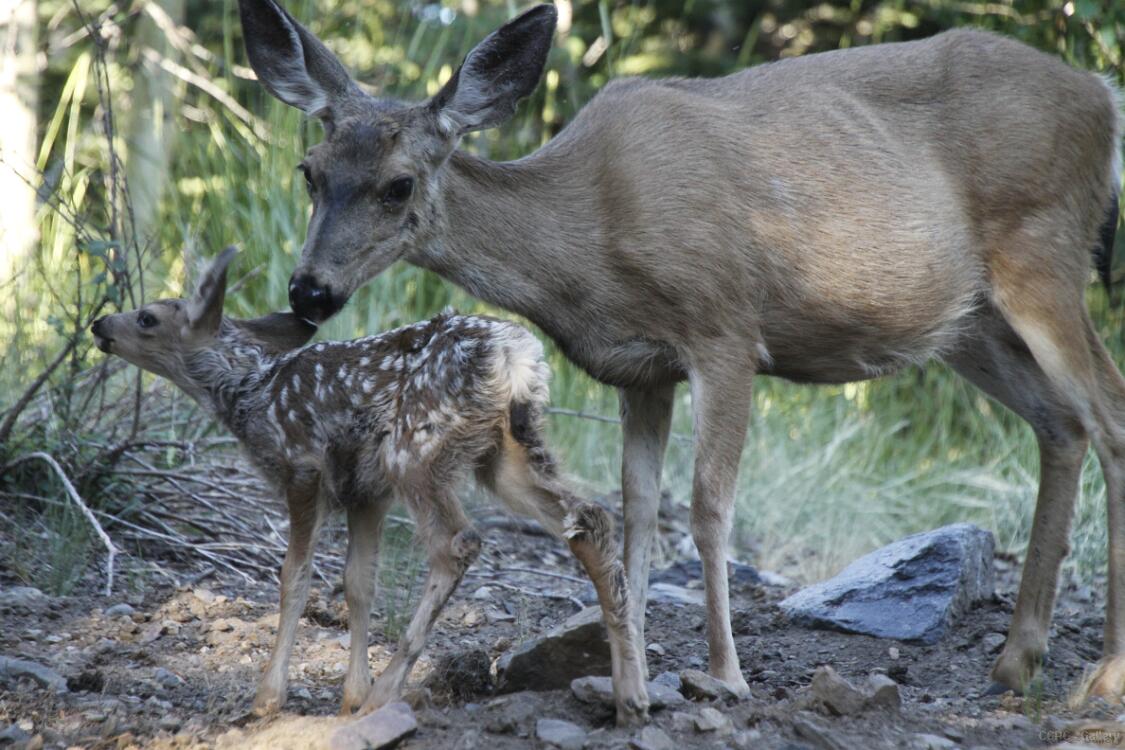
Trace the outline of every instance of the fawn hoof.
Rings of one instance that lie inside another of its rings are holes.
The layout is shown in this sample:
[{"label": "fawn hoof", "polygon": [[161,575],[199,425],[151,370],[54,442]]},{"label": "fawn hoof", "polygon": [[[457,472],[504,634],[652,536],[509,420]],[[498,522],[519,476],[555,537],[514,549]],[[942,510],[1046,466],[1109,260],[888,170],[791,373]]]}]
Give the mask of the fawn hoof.
[{"label": "fawn hoof", "polygon": [[284,696],[272,691],[259,691],[251,707],[251,713],[260,718],[271,716],[279,712],[284,702]]},{"label": "fawn hoof", "polygon": [[1091,697],[1099,697],[1112,702],[1118,702],[1125,693],[1125,654],[1103,659],[1092,674],[1084,682],[1075,693],[1075,702],[1080,703]]},{"label": "fawn hoof", "polygon": [[1022,696],[1022,690],[1014,688],[996,681],[992,681],[987,689],[982,693],[982,697],[993,697],[1002,695],[1011,691],[1016,696]]},{"label": "fawn hoof", "polygon": [[991,675],[992,683],[984,695],[998,695],[1011,690],[1016,695],[1024,695],[1028,687],[1038,676],[1045,661],[1046,651],[1039,649],[1028,649],[1021,651],[1011,650],[1006,646],[992,669]]},{"label": "fawn hoof", "polygon": [[645,725],[649,719],[649,701],[647,695],[643,692],[639,695],[617,700],[616,723],[618,727],[633,728]]},{"label": "fawn hoof", "polygon": [[740,673],[736,679],[725,679],[721,677],[715,676],[718,679],[740,700],[744,700],[750,697],[751,693],[749,685]]}]

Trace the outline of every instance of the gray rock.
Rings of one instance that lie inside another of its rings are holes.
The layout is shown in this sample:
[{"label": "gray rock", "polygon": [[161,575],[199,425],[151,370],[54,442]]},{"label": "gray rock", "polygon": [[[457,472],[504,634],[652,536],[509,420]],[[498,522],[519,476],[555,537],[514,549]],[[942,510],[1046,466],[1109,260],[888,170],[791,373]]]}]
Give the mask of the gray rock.
[{"label": "gray rock", "polygon": [[704,601],[704,592],[700,589],[692,589],[664,582],[650,584],[647,598],[649,602],[681,605],[702,605]]},{"label": "gray rock", "polygon": [[[582,702],[614,708],[615,702],[611,678],[602,676],[588,676],[573,680],[570,687],[576,698]],[[666,684],[651,681],[646,684],[651,709],[655,710],[685,704],[686,700],[683,695]]]},{"label": "gray rock", "polygon": [[563,624],[541,637],[525,643],[503,655],[497,664],[497,693],[506,693],[528,690],[544,691],[565,688],[576,678],[586,675],[609,675],[611,671],[611,660],[608,640],[600,608],[590,607],[568,618]]},{"label": "gray rock", "polygon": [[516,734],[525,732],[542,712],[541,701],[531,692],[522,692],[500,697],[488,702],[484,724],[486,731],[496,734]]},{"label": "gray rock", "polygon": [[153,673],[153,679],[162,686],[169,689],[174,688],[180,685],[184,682],[181,678],[170,671],[162,667],[157,667]]},{"label": "gray rock", "polygon": [[629,741],[629,747],[633,750],[674,750],[675,745],[670,737],[662,730],[658,727],[651,725],[643,727],[637,737],[633,738]]},{"label": "gray rock", "polygon": [[536,727],[536,737],[545,744],[565,750],[582,750],[586,739],[586,731],[577,725],[568,721],[556,719],[545,718],[537,720]]},{"label": "gray rock", "polygon": [[[659,583],[684,587],[695,581],[702,582],[702,562],[696,558],[689,560],[679,560],[664,568],[651,571],[649,578],[650,586]],[[728,560],[728,582],[733,586],[755,585],[761,583],[761,578],[757,570],[749,565]]]},{"label": "gray rock", "polygon": [[652,682],[663,685],[677,691],[681,691],[682,687],[682,681],[677,673],[670,671],[665,671],[653,679]]},{"label": "gray rock", "polygon": [[733,725],[729,717],[719,710],[712,707],[706,707],[700,710],[699,714],[695,719],[695,727],[698,732],[714,732],[720,735],[728,734],[733,732]]},{"label": "gray rock", "polygon": [[34,611],[40,609],[49,602],[49,598],[40,590],[34,587],[16,586],[0,590],[0,611]]},{"label": "gray rock", "polygon": [[954,620],[974,603],[992,596],[993,590],[993,537],[990,533],[970,524],[954,524],[933,531],[912,535],[873,552],[855,561],[834,578],[802,589],[781,602],[780,607],[794,623],[809,627],[822,628],[932,644],[940,639]]},{"label": "gray rock", "polygon": [[854,743],[845,741],[837,736],[835,732],[821,725],[805,712],[799,712],[792,720],[792,726],[796,735],[820,750],[850,750],[855,747]]},{"label": "gray rock", "polygon": [[868,696],[867,700],[868,705],[887,709],[898,710],[901,706],[901,697],[898,684],[892,679],[886,675],[878,673],[874,673],[869,676],[867,688]]},{"label": "gray rock", "polygon": [[956,743],[947,738],[931,734],[915,734],[911,739],[911,744],[908,746],[914,750],[949,750],[956,747]]},{"label": "gray rock", "polygon": [[867,696],[861,691],[840,675],[831,666],[820,666],[815,670],[811,683],[812,693],[831,714],[839,716],[845,716],[857,714],[863,711],[867,702]]},{"label": "gray rock", "polygon": [[16,745],[21,745],[26,743],[33,737],[28,732],[24,730],[15,723],[13,723],[0,730],[0,745],[4,745],[10,743]]},{"label": "gray rock", "polygon": [[124,616],[130,616],[135,613],[135,609],[127,603],[122,602],[105,609],[104,616],[110,618]]},{"label": "gray rock", "polygon": [[407,704],[400,702],[392,702],[360,719],[337,729],[330,738],[330,750],[376,750],[392,746],[416,731],[418,725],[413,713]]},{"label": "gray rock", "polygon": [[714,677],[700,670],[694,669],[682,670],[679,676],[682,685],[681,690],[684,696],[692,700],[737,700],[738,696],[726,684]]},{"label": "gray rock", "polygon": [[68,689],[66,679],[58,672],[50,668],[31,661],[22,659],[0,656],[0,682],[6,682],[24,676],[30,677],[36,682],[58,694],[67,693]]},{"label": "gray rock", "polygon": [[1003,633],[991,632],[984,635],[982,639],[982,644],[987,654],[995,654],[1000,652],[1006,641],[1006,637]]}]

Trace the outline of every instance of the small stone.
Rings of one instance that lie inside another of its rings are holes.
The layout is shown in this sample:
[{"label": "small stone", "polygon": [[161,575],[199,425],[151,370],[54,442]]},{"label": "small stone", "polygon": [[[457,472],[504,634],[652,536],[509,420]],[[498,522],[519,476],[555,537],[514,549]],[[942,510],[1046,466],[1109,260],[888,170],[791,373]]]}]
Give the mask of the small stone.
[{"label": "small stone", "polygon": [[162,686],[169,689],[174,688],[180,685],[184,682],[181,678],[170,671],[162,667],[157,667],[153,673],[153,679]]},{"label": "small stone", "polygon": [[666,653],[666,651],[662,645],[658,643],[654,642],[650,643],[646,646],[646,651],[653,654],[657,656],[664,656]]},{"label": "small stone", "polygon": [[[615,708],[615,700],[613,692],[612,678],[599,676],[588,676],[573,680],[571,684],[572,692],[578,700],[586,703],[603,705],[611,708]],[[656,710],[682,704],[686,702],[682,694],[664,684],[649,681],[646,685],[651,709]]]},{"label": "small stone", "polygon": [[0,682],[25,676],[29,677],[42,686],[60,694],[68,692],[67,681],[63,676],[53,669],[29,660],[0,656]]},{"label": "small stone", "polygon": [[894,680],[887,676],[879,673],[872,673],[868,679],[868,705],[897,710],[901,707],[901,698],[898,685]]},{"label": "small stone", "polygon": [[0,730],[0,744],[4,744],[11,743],[17,745],[26,743],[31,739],[31,735],[16,724],[11,724]]},{"label": "small stone", "polygon": [[360,719],[343,726],[332,734],[329,744],[331,750],[377,750],[394,745],[417,730],[417,722],[409,706],[401,702],[392,702]]},{"label": "small stone", "polygon": [[629,741],[629,747],[633,750],[674,750],[675,746],[671,738],[661,728],[651,725],[647,725],[641,730],[638,736]]},{"label": "small stone", "polygon": [[573,723],[563,720],[545,718],[537,720],[536,727],[536,737],[545,744],[565,750],[582,750],[585,743],[587,733],[580,727]]},{"label": "small stone", "polygon": [[1006,635],[999,633],[991,632],[984,635],[981,642],[986,654],[996,654],[1002,649],[1006,641]]},{"label": "small stone", "polygon": [[194,598],[204,605],[209,605],[214,603],[216,599],[216,595],[208,589],[204,588],[195,588],[192,593]]},{"label": "small stone", "polygon": [[677,691],[681,691],[682,687],[682,683],[679,675],[671,671],[665,671],[653,679],[652,682],[669,687]]},{"label": "small stone", "polygon": [[181,722],[178,717],[170,715],[164,715],[158,722],[158,726],[163,729],[174,732],[180,728]]},{"label": "small stone", "polygon": [[104,616],[109,618],[125,616],[130,618],[136,611],[132,606],[123,602],[107,608],[104,612]]},{"label": "small stone", "polygon": [[820,750],[851,750],[853,743],[845,742],[837,738],[834,732],[822,726],[805,712],[799,712],[792,720],[792,727],[797,736],[807,741]]},{"label": "small stone", "polygon": [[888,655],[891,660],[898,660],[900,657],[900,650],[897,646],[892,646],[888,648]]},{"label": "small stone", "polygon": [[49,598],[39,589],[32,587],[17,586],[0,590],[0,610],[18,610],[31,611],[41,608],[49,602]]},{"label": "small stone", "polygon": [[694,700],[737,700],[737,696],[726,684],[714,677],[700,670],[692,669],[682,670],[679,676],[682,684],[681,692],[688,698]]},{"label": "small stone", "polygon": [[493,599],[493,592],[491,588],[486,585],[482,585],[473,594],[471,598],[480,601],[487,601]]},{"label": "small stone", "polygon": [[292,695],[297,698],[304,700],[311,700],[312,698],[311,693],[307,687],[301,686],[292,691]]},{"label": "small stone", "polygon": [[[751,730],[746,730],[735,733],[731,740],[732,746],[738,750],[751,750],[760,746],[763,736],[760,730],[755,729]],[[766,571],[763,571],[764,578]]]},{"label": "small stone", "polygon": [[679,711],[675,711],[672,715],[672,722],[673,728],[676,733],[685,733],[693,730],[695,723],[695,716],[691,713]]},{"label": "small stone", "polygon": [[825,707],[831,714],[839,716],[856,714],[862,711],[866,702],[866,696],[829,666],[821,666],[816,669],[811,683],[811,688],[814,695]]},{"label": "small stone", "polygon": [[104,722],[107,718],[107,714],[100,711],[92,710],[94,711],[87,711],[83,713],[83,717],[88,721],[96,723]]},{"label": "small stone", "polygon": [[915,734],[911,739],[910,747],[914,750],[950,750],[956,747],[956,742],[947,738],[931,734]]},{"label": "small stone", "polygon": [[694,724],[697,731],[702,732],[715,732],[720,735],[728,734],[733,732],[733,726],[731,720],[722,712],[712,707],[706,707],[701,709],[699,714],[695,719]]}]

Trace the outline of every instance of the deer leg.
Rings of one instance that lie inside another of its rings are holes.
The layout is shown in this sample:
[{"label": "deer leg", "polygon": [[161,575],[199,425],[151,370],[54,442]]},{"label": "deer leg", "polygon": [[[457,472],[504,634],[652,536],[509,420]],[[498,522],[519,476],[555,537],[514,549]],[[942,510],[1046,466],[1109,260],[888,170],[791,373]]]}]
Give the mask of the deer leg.
[{"label": "deer leg", "polygon": [[701,560],[705,591],[710,674],[725,683],[740,696],[749,695],[749,687],[742,675],[731,631],[727,561],[729,537],[732,528],[737,472],[746,434],[751,406],[753,359],[749,357],[735,366],[707,371],[692,370],[690,377],[695,445],[695,463],[691,512],[691,529]]},{"label": "deer leg", "polygon": [[289,541],[280,576],[281,603],[277,638],[265,673],[259,684],[253,707],[254,714],[266,715],[276,712],[285,702],[288,674],[288,665],[296,637],[298,621],[307,601],[311,577],[312,554],[321,519],[321,510],[317,490],[291,487],[287,497],[290,519]]},{"label": "deer leg", "polygon": [[458,498],[449,490],[439,489],[424,499],[420,498],[407,503],[415,520],[417,531],[428,552],[429,568],[421,600],[389,664],[375,682],[359,712],[368,713],[398,698],[409,673],[424,647],[425,639],[445,604],[480,551],[481,539],[464,515]]},{"label": "deer leg", "polygon": [[524,446],[506,434],[496,459],[477,475],[482,482],[512,508],[532,508],[547,527],[565,540],[593,583],[598,596],[610,643],[612,675],[618,726],[640,725],[647,719],[649,703],[645,682],[644,653],[630,614],[631,601],[623,567],[614,550],[613,519],[600,506],[579,500],[553,475],[553,461],[543,448],[537,446],[535,457],[530,457]]},{"label": "deer leg", "polygon": [[1056,275],[1042,274],[1025,268],[1022,276],[1006,268],[1004,274],[994,274],[993,282],[998,306],[1011,326],[1025,342],[1059,394],[1067,398],[1093,445],[1105,478],[1109,537],[1107,602],[1104,645],[1107,668],[1087,687],[1091,693],[1120,695],[1125,689],[1113,676],[1120,674],[1120,667],[1125,658],[1125,519],[1125,423],[1125,384],[1096,335],[1084,307],[1082,294],[1085,274],[1084,267],[1070,290]]},{"label": "deer leg", "polygon": [[[623,389],[619,391],[623,434],[622,479],[625,566],[631,603],[631,614],[640,649],[644,653],[644,631],[649,573],[653,546],[657,530],[662,469],[673,409],[674,384],[649,390]],[[647,676],[647,663],[642,659],[644,671]]]},{"label": "deer leg", "polygon": [[1069,531],[1078,490],[1083,460],[1088,447],[1087,436],[1067,399],[1059,395],[1024,343],[993,308],[981,320],[979,327],[965,336],[964,345],[947,360],[965,378],[1025,419],[1036,433],[1040,456],[1040,481],[1035,513],[1017,600],[1005,646],[992,671],[993,692],[1010,689],[1021,693],[1037,674],[1047,650],[1049,629],[1055,602],[1059,570],[1069,548]]},{"label": "deer leg", "polygon": [[364,702],[371,685],[371,678],[368,657],[368,638],[370,623],[371,606],[375,590],[376,564],[384,517],[389,507],[389,497],[349,507],[347,511],[348,544],[344,583],[348,612],[350,643],[349,665],[344,685],[341,713],[350,714]]}]

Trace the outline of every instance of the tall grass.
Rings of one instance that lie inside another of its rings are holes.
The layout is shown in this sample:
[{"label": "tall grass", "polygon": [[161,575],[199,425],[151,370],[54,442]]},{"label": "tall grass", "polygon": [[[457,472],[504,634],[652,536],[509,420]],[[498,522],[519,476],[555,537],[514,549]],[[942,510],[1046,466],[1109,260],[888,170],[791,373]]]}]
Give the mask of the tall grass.
[{"label": "tall grass", "polygon": [[[995,531],[1001,548],[1018,552],[1025,546],[1038,475],[1035,443],[1027,427],[938,364],[875,382],[813,389],[761,378],[739,483],[736,539],[740,554],[803,577],[823,577],[866,549],[909,532],[959,520],[972,520]],[[148,284],[129,288],[139,298],[179,296],[198,263],[232,241],[243,248],[232,277],[246,282],[227,304],[231,315],[254,315],[286,306],[286,285],[303,241],[309,203],[294,168],[321,128],[235,74],[244,60],[233,0],[224,0],[193,29],[212,56],[176,58],[253,112],[254,123],[185,80],[166,76],[181,102],[171,121],[178,131],[151,236],[135,238],[146,250],[137,265]],[[965,22],[999,28],[1086,64],[1120,64],[1120,44],[1102,32],[1120,27],[1125,13],[1115,10],[1104,20],[1068,15],[1048,2],[1024,15],[954,10],[946,3],[821,5],[816,12],[783,4],[727,31],[709,15],[712,3],[687,3],[681,17],[647,4],[575,4],[573,28],[553,53],[544,83],[507,126],[470,139],[466,146],[499,159],[528,154],[558,129],[607,78],[622,73],[719,72],[781,54],[902,36]],[[441,6],[377,2],[361,7],[339,0],[323,3],[301,0],[286,4],[296,17],[308,20],[364,79],[377,80],[382,94],[418,99],[434,92],[477,40],[511,13],[510,4],[482,2],[479,15],[455,14],[447,25],[438,14]],[[0,320],[0,335],[14,342],[0,364],[0,403],[8,405],[65,338],[67,301],[105,285],[96,257],[75,252],[76,234],[54,211],[43,209],[41,249],[16,284],[25,300]],[[79,215],[99,216],[107,164],[87,49],[77,44],[53,74],[59,92],[45,116],[39,167],[54,194]],[[398,265],[363,288],[320,335],[331,339],[381,330],[436,313],[446,306],[500,314],[420,269]],[[619,485],[620,430],[616,425],[561,415],[551,418],[551,437],[569,472],[592,493]],[[1104,568],[1104,490],[1094,461],[1087,462],[1068,567],[1088,578]],[[551,348],[555,406],[613,416],[617,396],[573,367]],[[681,390],[664,479],[677,499],[686,503],[691,487],[690,402]],[[127,42],[135,11],[116,12],[124,40],[110,50],[112,96],[127,110],[132,64],[146,64]],[[1095,291],[1090,304],[1119,363],[1125,356],[1121,316]],[[102,357],[84,344],[75,352],[72,372],[95,363]],[[65,27],[66,11],[45,2],[53,27]],[[124,132],[117,140],[126,158],[141,159]],[[611,41],[601,58],[587,55],[599,35]],[[732,6],[722,11],[737,19],[748,12]],[[698,17],[708,34],[688,27]]]}]

